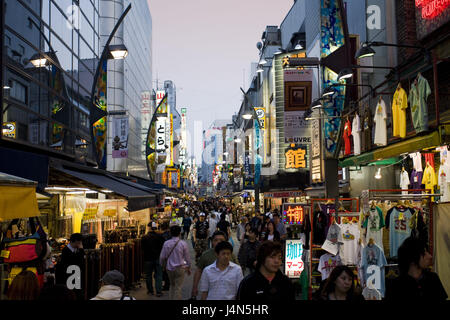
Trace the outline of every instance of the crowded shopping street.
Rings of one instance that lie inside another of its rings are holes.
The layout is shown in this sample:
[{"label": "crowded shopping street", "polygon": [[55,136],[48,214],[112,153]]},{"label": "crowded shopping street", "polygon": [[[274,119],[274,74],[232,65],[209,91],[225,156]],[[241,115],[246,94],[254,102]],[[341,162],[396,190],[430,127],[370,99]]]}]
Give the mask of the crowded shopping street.
[{"label": "crowded shopping street", "polygon": [[[262,317],[259,319],[281,318],[281,311],[303,318],[305,309],[314,308],[314,317],[327,318],[326,312],[361,314],[355,309],[318,307],[322,302],[343,301],[363,305],[378,301],[378,311],[390,304],[402,310],[438,310],[422,307],[429,302],[449,306],[450,281],[450,0],[86,0],[0,0],[1,55],[0,208],[0,311],[16,301],[31,301],[50,305],[56,301],[88,304],[98,311],[116,311],[93,301],[138,301],[122,303],[164,312],[167,319]],[[374,304],[364,307],[364,317],[373,308]]]}]

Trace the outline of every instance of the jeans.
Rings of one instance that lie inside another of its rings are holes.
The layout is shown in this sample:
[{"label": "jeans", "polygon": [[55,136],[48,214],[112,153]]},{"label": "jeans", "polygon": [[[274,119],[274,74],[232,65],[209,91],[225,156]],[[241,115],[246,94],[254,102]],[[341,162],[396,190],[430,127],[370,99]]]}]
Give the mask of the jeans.
[{"label": "jeans", "polygon": [[185,269],[181,267],[177,267],[174,271],[167,270],[170,282],[169,296],[169,300],[182,300],[182,288],[185,276]]},{"label": "jeans", "polygon": [[190,229],[188,228],[183,228],[183,232],[182,237],[184,239],[188,239]]},{"label": "jeans", "polygon": [[144,271],[146,276],[146,280],[147,290],[152,293],[153,293],[153,274],[154,272],[155,281],[156,293],[161,293],[162,291],[162,268],[159,261],[157,260],[154,260],[150,261],[145,261],[144,264]]}]

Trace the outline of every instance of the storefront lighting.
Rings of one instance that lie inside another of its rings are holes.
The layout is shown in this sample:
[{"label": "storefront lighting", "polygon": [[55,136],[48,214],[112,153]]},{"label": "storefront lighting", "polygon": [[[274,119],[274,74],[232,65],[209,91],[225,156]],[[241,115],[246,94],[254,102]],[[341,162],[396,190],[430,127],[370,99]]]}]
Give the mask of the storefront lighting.
[{"label": "storefront lighting", "polygon": [[353,76],[353,70],[350,68],[346,68],[342,70],[339,73],[338,77],[338,81],[343,80],[341,79],[346,79],[354,77]]},{"label": "storefront lighting", "polygon": [[318,99],[316,100],[312,103],[310,107],[311,109],[312,110],[320,108],[323,106],[321,100],[322,99]]},{"label": "storefront lighting", "polygon": [[39,53],[35,53],[29,60],[32,65],[37,68],[44,67],[47,65],[47,61],[49,60]]},{"label": "storefront lighting", "polygon": [[364,43],[362,47],[358,50],[355,56],[356,59],[362,59],[360,58],[370,57],[374,56],[376,52],[374,50],[369,44],[365,43]]},{"label": "storefront lighting", "polygon": [[264,65],[268,63],[267,62],[264,58],[259,62],[260,65]]},{"label": "storefront lighting", "polygon": [[71,195],[75,195],[92,194],[97,193],[99,192],[92,190],[88,190],[90,191],[74,191],[68,192],[65,194]]},{"label": "storefront lighting", "polygon": [[100,190],[101,193],[113,193],[113,191],[104,189],[105,190]]},{"label": "storefront lighting", "polygon": [[303,47],[300,42],[295,46],[295,50],[302,50],[303,48]]},{"label": "storefront lighting", "polygon": [[264,72],[264,68],[263,70],[262,66],[259,66],[256,72],[259,73],[260,73]]},{"label": "storefront lighting", "polygon": [[333,95],[335,92],[334,88],[333,87],[329,87],[325,89],[322,96],[324,97]]},{"label": "storefront lighting", "polygon": [[128,51],[125,45],[123,44],[119,44],[121,45],[111,45],[109,46],[109,50],[113,58],[117,60],[118,59],[125,59],[127,56],[128,55]]},{"label": "storefront lighting", "polygon": [[382,178],[381,172],[381,168],[379,168],[375,176],[375,179],[379,179],[378,180]]}]

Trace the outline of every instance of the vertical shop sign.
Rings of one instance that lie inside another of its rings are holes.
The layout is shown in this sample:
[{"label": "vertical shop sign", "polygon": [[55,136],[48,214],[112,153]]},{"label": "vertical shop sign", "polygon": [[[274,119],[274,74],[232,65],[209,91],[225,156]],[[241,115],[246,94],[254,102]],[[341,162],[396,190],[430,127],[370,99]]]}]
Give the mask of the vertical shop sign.
[{"label": "vertical shop sign", "polygon": [[244,189],[253,188],[254,188],[254,181],[253,176],[251,170],[250,160],[250,156],[248,151],[247,150],[245,154],[244,167]]},{"label": "vertical shop sign", "polygon": [[[107,153],[106,150],[107,120],[106,116],[101,118],[96,122],[93,125],[94,146],[95,146],[97,158],[97,163],[101,169],[106,169],[106,157]],[[103,111],[107,112],[107,59],[104,59],[100,67],[98,79],[95,85],[95,89],[94,100],[93,102],[95,106]]]},{"label": "vertical shop sign", "polygon": [[303,249],[303,245],[301,240],[286,240],[285,257],[285,275],[291,278],[300,278],[301,273],[304,269],[304,262],[302,261]]},{"label": "vertical shop sign", "polygon": [[122,117],[118,118],[113,118],[113,131],[112,154],[112,158],[128,158],[128,149],[127,145],[128,141],[129,123],[128,117]]},{"label": "vertical shop sign", "polygon": [[[321,0],[321,59],[325,58],[340,48],[345,45],[345,38],[343,21],[342,16],[342,12],[343,8],[340,7],[341,0]],[[339,131],[341,119],[335,117],[340,115],[343,109],[345,100],[345,86],[341,86],[337,91],[337,97],[324,104],[324,112],[327,117],[324,121],[323,131],[324,135],[324,140],[325,158],[333,158],[337,150],[339,139]],[[322,70],[322,77],[323,81],[322,86],[324,88],[328,87],[337,82],[338,74],[325,66]]]},{"label": "vertical shop sign", "polygon": [[320,120],[316,119],[312,121],[312,136],[311,169],[311,179],[313,183],[323,183],[323,162],[322,158],[321,135],[321,131]]}]

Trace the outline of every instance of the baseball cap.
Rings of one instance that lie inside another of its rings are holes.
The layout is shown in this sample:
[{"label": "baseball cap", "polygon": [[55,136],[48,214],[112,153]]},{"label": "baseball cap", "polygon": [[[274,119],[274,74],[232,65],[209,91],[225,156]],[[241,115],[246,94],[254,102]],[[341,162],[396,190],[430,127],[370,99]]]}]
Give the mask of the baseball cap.
[{"label": "baseball cap", "polygon": [[203,212],[198,215],[200,216],[205,216],[205,212],[204,214]]},{"label": "baseball cap", "polygon": [[124,285],[124,276],[120,271],[116,270],[112,270],[105,273],[105,274],[101,279],[102,282],[106,285],[110,285],[121,286],[123,283]]}]

